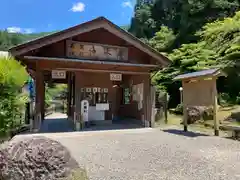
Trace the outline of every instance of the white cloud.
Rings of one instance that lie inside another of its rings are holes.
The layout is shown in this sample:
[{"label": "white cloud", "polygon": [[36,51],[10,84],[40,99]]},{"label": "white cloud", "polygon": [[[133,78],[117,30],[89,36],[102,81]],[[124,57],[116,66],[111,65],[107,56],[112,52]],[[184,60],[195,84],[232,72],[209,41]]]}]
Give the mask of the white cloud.
[{"label": "white cloud", "polygon": [[34,32],[34,29],[28,28],[23,28],[12,26],[14,27],[8,27],[7,30],[9,33],[22,33],[29,34]]},{"label": "white cloud", "polygon": [[21,32],[21,28],[17,27],[8,27],[7,30],[9,33],[20,33]]},{"label": "white cloud", "polygon": [[28,28],[24,29],[23,28],[23,33],[30,34],[34,32],[34,29]]},{"label": "white cloud", "polygon": [[75,3],[71,9],[71,11],[76,12],[83,12],[85,9],[85,4],[81,2],[77,2],[79,3]]},{"label": "white cloud", "polygon": [[126,8],[127,7],[132,9],[133,7],[133,5],[131,1],[125,1],[122,3],[122,7]]}]

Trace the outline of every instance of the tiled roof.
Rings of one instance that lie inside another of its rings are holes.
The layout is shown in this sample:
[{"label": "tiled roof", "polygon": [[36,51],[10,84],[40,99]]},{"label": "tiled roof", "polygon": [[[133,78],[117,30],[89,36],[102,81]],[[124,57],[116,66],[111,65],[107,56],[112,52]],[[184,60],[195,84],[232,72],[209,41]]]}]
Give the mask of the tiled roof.
[{"label": "tiled roof", "polygon": [[202,76],[212,75],[218,71],[220,70],[217,68],[213,69],[211,69],[199,71],[191,73],[190,73],[179,75],[178,76],[173,79],[175,80],[179,80],[188,78],[192,78]]}]

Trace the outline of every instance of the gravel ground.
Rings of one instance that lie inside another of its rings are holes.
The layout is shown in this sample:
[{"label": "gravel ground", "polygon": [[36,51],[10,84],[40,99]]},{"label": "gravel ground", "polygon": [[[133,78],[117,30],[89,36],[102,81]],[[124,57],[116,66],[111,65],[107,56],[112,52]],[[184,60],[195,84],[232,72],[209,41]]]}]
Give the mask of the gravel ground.
[{"label": "gravel ground", "polygon": [[240,142],[217,137],[195,135],[194,137],[185,136],[184,134],[178,135],[161,131],[158,129],[145,129],[123,130],[94,132],[80,132],[52,134],[46,134],[44,135],[59,141],[69,149],[81,166],[86,168],[90,179],[95,180],[145,180],[230,180],[240,180]]}]

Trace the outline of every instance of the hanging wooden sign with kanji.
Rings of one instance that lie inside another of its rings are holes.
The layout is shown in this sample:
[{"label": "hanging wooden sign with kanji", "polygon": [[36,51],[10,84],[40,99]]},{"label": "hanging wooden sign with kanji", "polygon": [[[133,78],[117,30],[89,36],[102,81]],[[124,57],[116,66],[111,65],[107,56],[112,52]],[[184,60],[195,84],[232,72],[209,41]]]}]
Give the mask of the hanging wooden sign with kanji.
[{"label": "hanging wooden sign with kanji", "polygon": [[75,41],[67,40],[67,46],[66,48],[67,56],[73,58],[84,58],[89,59],[108,60],[117,60],[124,61],[128,60],[128,48],[124,47],[115,46],[107,45],[92,43],[81,42]]}]

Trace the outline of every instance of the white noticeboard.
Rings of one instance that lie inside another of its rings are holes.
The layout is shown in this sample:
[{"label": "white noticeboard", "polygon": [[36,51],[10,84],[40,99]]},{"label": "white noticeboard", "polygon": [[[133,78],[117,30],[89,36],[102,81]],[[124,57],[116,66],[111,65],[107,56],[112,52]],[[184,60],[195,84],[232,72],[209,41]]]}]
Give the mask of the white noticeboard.
[{"label": "white noticeboard", "polygon": [[66,71],[58,70],[52,70],[52,78],[55,79],[66,79]]},{"label": "white noticeboard", "polygon": [[96,104],[96,110],[100,111],[104,111],[109,110],[109,104],[107,103],[98,103],[100,104]]},{"label": "white noticeboard", "polygon": [[110,76],[110,80],[113,81],[122,81],[122,74],[111,73]]}]

